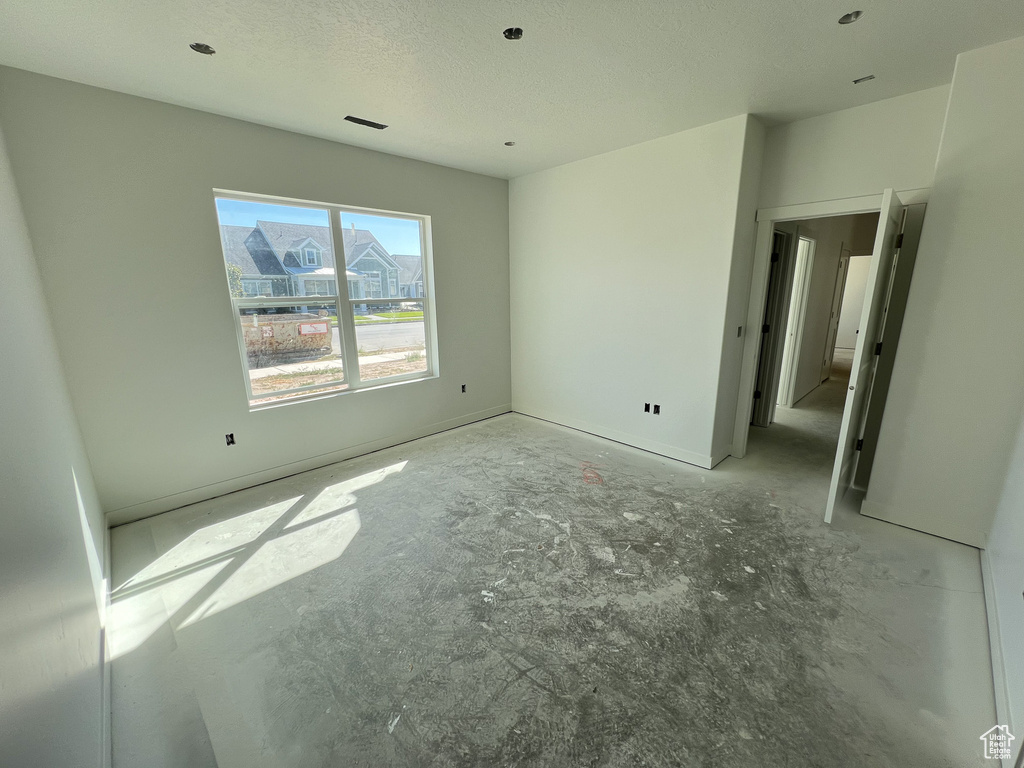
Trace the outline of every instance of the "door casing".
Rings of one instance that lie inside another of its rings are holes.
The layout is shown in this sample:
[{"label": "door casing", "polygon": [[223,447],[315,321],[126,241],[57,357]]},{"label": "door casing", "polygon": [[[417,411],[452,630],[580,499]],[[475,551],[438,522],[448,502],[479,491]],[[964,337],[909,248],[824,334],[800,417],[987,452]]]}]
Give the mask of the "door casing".
[{"label": "door casing", "polygon": [[[808,203],[758,210],[754,258],[752,268],[746,327],[750,331],[760,331],[764,311],[773,234],[778,224],[797,220],[880,212],[883,193],[874,195]],[[753,396],[760,344],[760,332],[746,332],[744,336],[744,344],[731,455],[740,459],[746,455],[750,424],[750,406]],[[898,190],[899,199],[905,206],[927,202],[930,189]]]}]

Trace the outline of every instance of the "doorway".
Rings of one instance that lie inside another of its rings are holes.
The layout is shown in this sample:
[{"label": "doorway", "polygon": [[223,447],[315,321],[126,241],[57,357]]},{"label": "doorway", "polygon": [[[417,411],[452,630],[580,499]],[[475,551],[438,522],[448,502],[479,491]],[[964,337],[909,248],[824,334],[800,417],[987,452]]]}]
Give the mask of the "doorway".
[{"label": "doorway", "polygon": [[[796,405],[848,362],[849,369],[825,515],[829,522],[836,503],[856,483],[865,489],[871,469],[858,462],[865,438],[870,436],[869,423],[880,423],[888,383],[881,357],[894,357],[912,266],[916,237],[903,246],[909,207],[920,208],[917,224],[923,222],[923,195],[907,195],[906,201],[890,189],[882,195],[760,211],[747,321],[749,327],[757,327],[761,334],[746,334],[732,455],[741,459],[747,452],[747,440],[756,410],[760,410],[761,426],[770,428],[776,403],[761,405],[752,395],[760,389],[763,399],[772,386],[772,371],[789,376],[776,389],[783,407]],[[815,241],[806,291],[792,283],[772,286],[782,278],[785,254],[780,248],[780,235],[789,235],[788,248],[793,255],[790,273],[795,277],[800,237]],[[850,264],[870,252],[859,308],[854,285],[849,283]],[[840,345],[840,326],[844,307],[857,318],[852,349]],[[778,276],[772,279],[772,257],[777,252]],[[845,237],[836,237],[840,220],[845,220]],[[787,339],[792,339],[791,353],[783,363]],[[767,321],[769,316],[776,318],[775,328]],[[902,270],[904,280],[893,279]],[[798,306],[789,303],[799,297]]]},{"label": "doorway", "polygon": [[756,382],[751,405],[750,425],[767,429],[775,422],[779,408],[792,409],[830,377],[850,253],[871,253],[878,217],[877,212],[854,215],[818,218],[775,223],[759,349]]}]

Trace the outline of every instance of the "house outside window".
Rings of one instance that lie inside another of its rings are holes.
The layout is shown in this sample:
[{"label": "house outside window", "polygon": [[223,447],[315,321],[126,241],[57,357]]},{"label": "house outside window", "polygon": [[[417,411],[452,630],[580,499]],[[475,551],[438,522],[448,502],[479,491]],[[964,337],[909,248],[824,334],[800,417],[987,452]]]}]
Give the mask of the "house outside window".
[{"label": "house outside window", "polygon": [[[406,275],[427,275],[429,284],[431,250],[429,217],[274,198],[215,190],[229,300],[233,304],[239,350],[243,362],[245,391],[251,408],[394,382],[412,381],[437,376],[437,356],[432,331],[434,320],[431,296],[400,298]],[[401,269],[391,253],[396,250],[404,255]],[[339,270],[345,270],[345,280],[339,280]],[[339,285],[348,289],[339,295]]]}]

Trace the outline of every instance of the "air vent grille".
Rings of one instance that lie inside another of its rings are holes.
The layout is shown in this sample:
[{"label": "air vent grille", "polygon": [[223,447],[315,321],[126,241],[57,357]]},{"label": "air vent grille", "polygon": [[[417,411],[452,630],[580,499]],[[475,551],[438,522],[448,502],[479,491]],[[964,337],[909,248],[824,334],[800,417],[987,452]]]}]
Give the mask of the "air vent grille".
[{"label": "air vent grille", "polygon": [[380,130],[386,129],[389,126],[383,124],[350,115],[343,118],[347,121],[360,125]]}]

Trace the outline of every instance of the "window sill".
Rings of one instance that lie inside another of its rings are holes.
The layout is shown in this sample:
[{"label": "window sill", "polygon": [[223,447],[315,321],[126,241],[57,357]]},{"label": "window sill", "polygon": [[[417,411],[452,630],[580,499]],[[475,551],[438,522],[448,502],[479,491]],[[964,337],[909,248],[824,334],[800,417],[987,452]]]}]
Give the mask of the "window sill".
[{"label": "window sill", "polygon": [[424,375],[383,379],[378,383],[364,385],[354,389],[339,389],[331,391],[306,394],[297,394],[293,396],[288,396],[276,401],[254,404],[250,403],[249,412],[255,412],[269,410],[296,404],[328,399],[370,391],[374,391],[409,384],[440,378],[437,373],[429,373]]}]

